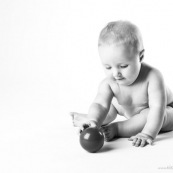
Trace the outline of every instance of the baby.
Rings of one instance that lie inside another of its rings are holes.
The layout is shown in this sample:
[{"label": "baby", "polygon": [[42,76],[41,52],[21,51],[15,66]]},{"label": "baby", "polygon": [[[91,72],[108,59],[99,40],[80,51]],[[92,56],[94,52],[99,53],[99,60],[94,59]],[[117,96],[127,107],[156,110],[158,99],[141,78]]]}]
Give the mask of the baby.
[{"label": "baby", "polygon": [[[82,114],[74,112],[70,113],[72,117],[74,126],[78,126],[81,132],[86,126],[97,127],[103,131],[106,141],[110,141],[116,138],[123,137],[128,137],[134,146],[139,147],[139,146],[143,147],[148,144],[152,144],[159,132],[167,132],[173,130],[173,94],[165,85],[163,77],[159,70],[143,62],[144,56],[144,48],[142,38],[139,29],[133,24],[127,21],[117,21],[108,23],[106,27],[103,28],[100,34],[98,44],[98,49],[102,64],[106,74],[106,78],[100,83],[97,94],[89,109],[88,114]],[[114,121],[117,116],[117,114],[125,117],[127,120],[118,122]]]}]

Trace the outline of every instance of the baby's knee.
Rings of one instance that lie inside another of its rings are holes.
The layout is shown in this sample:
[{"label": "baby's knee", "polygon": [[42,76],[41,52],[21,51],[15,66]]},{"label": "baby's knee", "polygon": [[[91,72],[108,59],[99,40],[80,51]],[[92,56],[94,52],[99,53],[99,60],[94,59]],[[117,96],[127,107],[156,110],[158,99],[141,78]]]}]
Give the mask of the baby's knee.
[{"label": "baby's knee", "polygon": [[148,115],[150,110],[149,108],[145,108],[147,109],[143,109],[140,113],[139,116],[143,117],[143,119],[147,120]]},{"label": "baby's knee", "polygon": [[102,125],[106,125],[114,121],[115,120],[117,115],[111,114],[108,113]]},{"label": "baby's knee", "polygon": [[148,108],[143,109],[140,113],[141,115],[148,116],[149,110],[151,109]]},{"label": "baby's knee", "polygon": [[104,119],[103,125],[108,124],[115,120],[117,116],[117,112],[115,107],[112,105],[111,105],[110,109],[107,115],[106,116],[105,121]]},{"label": "baby's knee", "polygon": [[163,122],[160,132],[166,132],[167,130],[168,121],[168,117],[166,111],[165,112],[165,116],[164,114]]},{"label": "baby's knee", "polygon": [[165,112],[164,119],[163,120],[163,124],[161,129],[161,133],[162,132],[172,131],[173,129],[173,108],[170,108],[168,107]]}]

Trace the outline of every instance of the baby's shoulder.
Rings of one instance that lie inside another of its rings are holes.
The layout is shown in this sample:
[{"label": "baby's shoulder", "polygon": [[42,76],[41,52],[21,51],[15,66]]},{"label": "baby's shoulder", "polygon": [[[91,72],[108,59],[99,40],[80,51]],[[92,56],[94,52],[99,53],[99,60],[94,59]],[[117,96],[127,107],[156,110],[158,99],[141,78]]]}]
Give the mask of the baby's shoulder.
[{"label": "baby's shoulder", "polygon": [[111,90],[109,91],[113,92],[114,96],[117,90],[118,90],[118,86],[114,79],[112,78],[106,78],[102,80],[99,86],[99,87],[101,90],[104,89]]},{"label": "baby's shoulder", "polygon": [[163,80],[163,75],[162,74],[158,69],[147,64],[143,64],[142,68],[142,72],[143,74],[149,82],[155,80]]},{"label": "baby's shoulder", "polygon": [[111,82],[109,78],[104,78],[100,83],[99,87],[110,87],[110,84]]},{"label": "baby's shoulder", "polygon": [[100,85],[108,86],[111,87],[113,85],[117,85],[117,84],[113,78],[105,77],[107,78],[105,78],[101,81]]}]

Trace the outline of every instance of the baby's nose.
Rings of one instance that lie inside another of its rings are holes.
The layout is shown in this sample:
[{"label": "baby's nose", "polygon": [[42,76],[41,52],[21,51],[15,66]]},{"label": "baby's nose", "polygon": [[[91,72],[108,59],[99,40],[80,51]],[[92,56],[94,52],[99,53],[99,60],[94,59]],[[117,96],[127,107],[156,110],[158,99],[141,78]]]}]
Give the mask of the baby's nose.
[{"label": "baby's nose", "polygon": [[113,77],[121,77],[122,76],[120,71],[119,70],[115,70],[114,68],[113,73]]}]

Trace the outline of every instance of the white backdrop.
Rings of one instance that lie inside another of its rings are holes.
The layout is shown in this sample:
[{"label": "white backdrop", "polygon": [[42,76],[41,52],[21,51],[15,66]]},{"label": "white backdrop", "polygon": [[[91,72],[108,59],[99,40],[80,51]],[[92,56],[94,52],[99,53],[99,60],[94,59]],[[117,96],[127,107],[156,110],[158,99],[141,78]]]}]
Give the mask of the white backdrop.
[{"label": "white backdrop", "polygon": [[[56,131],[59,127],[64,128],[71,126],[71,120],[68,115],[68,112],[75,111],[86,113],[90,104],[95,96],[99,82],[103,79],[104,75],[97,51],[97,43],[99,32],[108,22],[116,20],[129,20],[137,25],[140,29],[143,36],[144,44],[146,52],[144,61],[160,69],[164,76],[167,84],[173,89],[173,59],[172,49],[173,31],[173,1],[171,0],[27,0],[0,0],[0,150],[1,154],[0,161],[4,167],[0,167],[14,172],[14,166],[18,171],[17,162],[25,171],[27,163],[33,163],[35,167],[42,167],[45,171],[53,168],[42,156],[43,150],[47,154],[45,158],[49,158],[49,150],[45,150],[45,144],[49,148],[53,146],[56,151],[56,144],[53,137],[49,141],[44,135],[49,137],[50,133],[56,135]],[[28,162],[22,161],[22,157],[26,157],[30,156]],[[41,134],[43,138],[36,139]],[[28,140],[31,147],[27,146]],[[8,163],[13,164],[9,167]],[[29,155],[30,151],[33,155]],[[39,134],[34,136],[35,133]],[[63,140],[56,138],[60,141]],[[31,172],[31,166],[29,172]],[[37,144],[36,146],[33,141]]]},{"label": "white backdrop", "polygon": [[0,3],[0,103],[1,119],[8,117],[17,122],[20,121],[25,124],[37,126],[43,123],[49,123],[52,125],[66,126],[70,121],[68,117],[68,112],[73,111],[86,112],[96,93],[99,82],[103,79],[104,75],[98,55],[97,48],[97,41],[100,30],[109,22],[122,19],[129,20],[137,25],[140,29],[142,33],[146,52],[144,60],[162,71],[168,85],[173,87],[172,72],[173,74],[172,61],[173,57],[172,53],[173,27],[172,21],[173,15],[173,5],[172,0],[130,0],[132,1],[124,0],[89,0],[85,1],[77,0],[43,0],[23,1],[17,0],[5,1],[1,0]]},{"label": "white backdrop", "polygon": [[146,52],[145,57],[145,61],[159,68],[163,73],[168,84],[173,86],[173,82],[170,77],[173,72],[172,65],[172,52],[173,26],[172,22],[173,14],[173,4],[171,0],[145,0],[141,1],[135,0],[109,0],[95,1],[89,0],[85,1],[77,0],[59,0],[43,1],[39,0],[29,1],[22,1],[18,0],[12,1],[5,1],[1,0],[0,4],[0,96],[1,114],[5,116],[11,114],[20,116],[13,119],[20,118],[25,121],[33,119],[31,123],[37,123],[43,119],[47,119],[47,122],[58,124],[64,126],[68,120],[67,115],[69,111],[87,112],[88,108],[96,93],[98,85],[104,76],[97,50],[97,41],[100,30],[110,21],[123,19],[129,20],[138,25],[142,33]]}]

